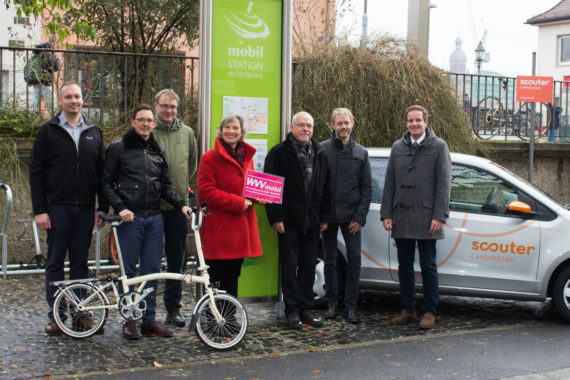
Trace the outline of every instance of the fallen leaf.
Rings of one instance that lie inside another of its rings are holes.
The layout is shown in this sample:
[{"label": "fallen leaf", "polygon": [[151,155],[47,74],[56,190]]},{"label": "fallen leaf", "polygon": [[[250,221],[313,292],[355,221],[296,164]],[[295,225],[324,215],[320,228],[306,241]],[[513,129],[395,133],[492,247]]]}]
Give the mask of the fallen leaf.
[{"label": "fallen leaf", "polygon": [[270,355],[273,357],[278,357],[278,354],[275,352],[274,352]]},{"label": "fallen leaf", "polygon": [[322,371],[318,370],[314,370],[311,372],[315,373],[319,373]]},{"label": "fallen leaf", "polygon": [[319,333],[323,333],[325,331],[321,330],[316,331]]}]

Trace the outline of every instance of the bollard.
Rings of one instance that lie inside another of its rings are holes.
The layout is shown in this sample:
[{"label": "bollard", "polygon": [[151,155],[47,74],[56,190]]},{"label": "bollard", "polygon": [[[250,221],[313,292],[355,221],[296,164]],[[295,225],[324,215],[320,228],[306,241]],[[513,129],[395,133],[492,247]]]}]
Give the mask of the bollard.
[{"label": "bollard", "polygon": [[6,207],[4,221],[2,229],[2,265],[3,279],[6,280],[7,278],[7,259],[8,225],[12,204],[12,193],[10,187],[6,184],[0,183],[0,188],[5,190],[7,199],[6,203]]}]

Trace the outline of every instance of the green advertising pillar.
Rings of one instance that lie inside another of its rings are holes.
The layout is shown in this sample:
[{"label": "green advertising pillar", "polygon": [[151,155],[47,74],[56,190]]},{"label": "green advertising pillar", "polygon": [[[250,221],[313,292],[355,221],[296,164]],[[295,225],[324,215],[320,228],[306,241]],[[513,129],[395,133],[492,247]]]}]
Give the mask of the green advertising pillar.
[{"label": "green advertising pillar", "polygon": [[[291,40],[292,0],[201,0],[200,52],[200,102],[199,117],[201,152],[205,152],[214,146],[215,130],[223,116],[229,113],[238,113],[244,118],[248,133],[246,141],[258,150],[254,159],[254,169],[262,171],[265,157],[268,151],[282,140],[288,130],[291,105]],[[256,210],[263,253],[259,258],[246,259],[242,267],[238,291],[239,297],[253,298],[278,296],[278,258],[277,235],[268,222],[264,207],[256,204]]]}]

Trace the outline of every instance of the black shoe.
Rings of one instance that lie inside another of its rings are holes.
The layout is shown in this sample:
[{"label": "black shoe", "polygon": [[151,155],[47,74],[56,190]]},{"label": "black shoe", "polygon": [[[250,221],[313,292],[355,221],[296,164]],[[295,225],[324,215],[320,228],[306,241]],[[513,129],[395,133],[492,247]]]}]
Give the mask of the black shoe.
[{"label": "black shoe", "polygon": [[327,309],[325,313],[325,318],[327,319],[331,319],[335,318],[336,314],[336,305],[328,305]]},{"label": "black shoe", "polygon": [[348,322],[354,324],[356,324],[360,322],[359,318],[356,311],[356,308],[348,308],[345,314],[345,316]]},{"label": "black shoe", "polygon": [[294,330],[301,329],[302,327],[302,323],[300,318],[298,314],[294,313],[291,313],[287,319],[287,324],[288,328]]},{"label": "black shoe", "polygon": [[301,318],[302,323],[315,327],[321,327],[323,323],[321,318],[317,318],[311,311],[306,311],[302,313]]},{"label": "black shoe", "polygon": [[167,312],[167,316],[164,324],[171,325],[178,327],[184,327],[186,323],[180,313],[179,309],[172,309]]}]

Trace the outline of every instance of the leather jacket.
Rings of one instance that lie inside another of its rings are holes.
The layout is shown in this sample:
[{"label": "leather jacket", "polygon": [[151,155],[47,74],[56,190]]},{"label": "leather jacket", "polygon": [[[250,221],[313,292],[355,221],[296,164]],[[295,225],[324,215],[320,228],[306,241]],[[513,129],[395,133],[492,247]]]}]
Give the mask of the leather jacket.
[{"label": "leather jacket", "polygon": [[181,209],[184,205],[184,201],[176,194],[171,183],[168,178],[168,168],[161,148],[152,135],[145,141],[131,128],[122,138],[110,144],[107,150],[101,185],[105,196],[117,214],[126,208],[131,211],[138,217],[147,217],[156,215],[160,213],[161,197],[177,209]]}]

